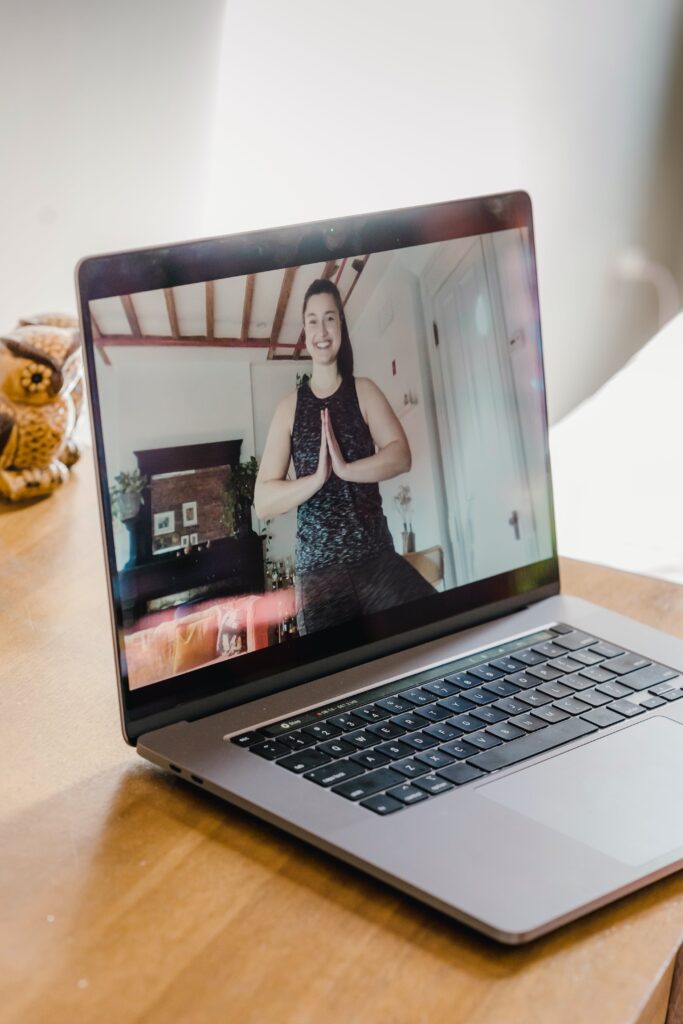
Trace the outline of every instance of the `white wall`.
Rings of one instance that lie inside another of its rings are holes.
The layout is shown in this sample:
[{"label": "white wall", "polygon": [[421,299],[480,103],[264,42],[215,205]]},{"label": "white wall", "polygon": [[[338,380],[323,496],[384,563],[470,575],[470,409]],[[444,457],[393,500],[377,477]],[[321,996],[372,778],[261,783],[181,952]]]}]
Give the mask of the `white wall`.
[{"label": "white wall", "polygon": [[[615,259],[626,244],[643,243],[663,258],[683,251],[679,188],[681,161],[680,121],[670,115],[683,92],[680,77],[672,94],[673,61],[680,60],[681,3],[677,0],[602,0],[422,0],[349,0],[340,8],[325,8],[316,0],[285,4],[277,0],[232,0],[227,9],[214,160],[208,194],[206,229],[217,232],[381,209],[523,187],[534,200],[544,334],[551,418],[558,418],[616,368],[657,328],[655,305],[648,287],[620,282],[614,275]],[[660,171],[664,150],[668,175]],[[655,178],[662,186],[652,195]]]},{"label": "white wall", "polygon": [[0,252],[0,332],[12,328],[19,316],[53,310],[75,311],[74,268],[79,258],[95,253],[199,236],[215,102],[225,0],[115,0],[4,0],[0,6],[0,222],[3,231]]}]

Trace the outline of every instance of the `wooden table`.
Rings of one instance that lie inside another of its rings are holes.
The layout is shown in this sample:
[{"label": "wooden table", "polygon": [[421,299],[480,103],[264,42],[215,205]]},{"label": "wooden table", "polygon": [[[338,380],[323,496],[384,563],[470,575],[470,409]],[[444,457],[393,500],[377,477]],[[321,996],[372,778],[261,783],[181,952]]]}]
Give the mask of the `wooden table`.
[{"label": "wooden table", "polygon": [[[671,992],[668,1023],[683,1021],[683,1001],[672,975],[683,932],[683,874],[668,879],[523,948],[506,949],[164,773],[138,758],[120,737],[113,663],[91,462],[86,456],[63,491],[28,508],[0,508],[0,655],[2,802],[0,813],[0,1011],[3,1021],[69,1022],[233,1022],[241,1024],[482,1024],[664,1022]],[[683,636],[683,587],[574,562],[563,562],[564,589]]]}]

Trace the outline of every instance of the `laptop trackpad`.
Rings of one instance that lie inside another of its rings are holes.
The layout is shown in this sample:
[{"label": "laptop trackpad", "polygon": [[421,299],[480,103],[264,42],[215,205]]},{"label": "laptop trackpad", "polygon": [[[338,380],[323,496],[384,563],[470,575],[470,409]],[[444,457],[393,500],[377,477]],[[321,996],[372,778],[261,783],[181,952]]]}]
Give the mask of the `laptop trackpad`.
[{"label": "laptop trackpad", "polygon": [[683,725],[664,717],[656,717],[611,734],[504,778],[482,785],[477,793],[620,861],[635,866],[672,852],[683,844]]}]

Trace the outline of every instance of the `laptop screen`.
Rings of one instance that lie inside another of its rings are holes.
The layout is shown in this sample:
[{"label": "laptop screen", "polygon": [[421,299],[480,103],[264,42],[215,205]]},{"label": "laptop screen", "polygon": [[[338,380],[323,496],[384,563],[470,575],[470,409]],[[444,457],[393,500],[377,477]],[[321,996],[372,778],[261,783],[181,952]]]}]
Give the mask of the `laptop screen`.
[{"label": "laptop screen", "polygon": [[[223,256],[212,241],[185,246],[87,261],[80,283],[96,433],[121,677],[128,693],[140,701],[172,680],[176,702],[204,675],[224,690],[326,657],[401,638],[485,600],[533,589],[552,578],[555,558],[540,331],[530,219],[518,216],[519,196],[487,229],[464,234],[441,227],[435,240],[404,230],[410,244],[373,244],[372,218],[364,218],[362,231],[342,220],[320,228],[309,247],[291,244],[305,229],[292,229],[278,251],[278,232],[259,234],[262,270],[245,240]],[[497,590],[486,590],[481,581],[498,581]]]}]

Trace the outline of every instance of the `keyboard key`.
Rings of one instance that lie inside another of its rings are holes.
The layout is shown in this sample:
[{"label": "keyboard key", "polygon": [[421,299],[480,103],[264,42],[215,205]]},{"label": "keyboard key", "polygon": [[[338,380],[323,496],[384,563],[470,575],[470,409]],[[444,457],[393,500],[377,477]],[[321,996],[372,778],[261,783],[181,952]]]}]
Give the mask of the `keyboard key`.
[{"label": "keyboard key", "polygon": [[558,680],[553,681],[540,684],[537,689],[555,699],[559,699],[572,694],[572,689]]},{"label": "keyboard key", "polygon": [[662,692],[661,696],[665,701],[671,702],[680,699],[683,695],[683,689],[679,688],[675,688],[670,690]]},{"label": "keyboard key", "polygon": [[366,749],[372,747],[380,742],[380,738],[364,730],[358,732],[346,734],[343,739],[352,745],[357,749]]},{"label": "keyboard key", "polygon": [[633,717],[644,712],[644,708],[638,704],[625,698],[624,699],[617,701],[610,705],[610,709],[617,712],[624,717]]},{"label": "keyboard key", "polygon": [[338,728],[325,722],[319,722],[305,728],[301,731],[305,734],[312,737],[317,740],[324,740],[333,738],[341,734],[341,730]]},{"label": "keyboard key", "polygon": [[515,652],[514,657],[516,660],[521,662],[526,666],[533,666],[541,663],[545,661],[544,656],[537,653],[533,649],[523,650],[524,651]]},{"label": "keyboard key", "polygon": [[351,731],[363,726],[364,721],[351,713],[344,713],[329,718],[325,721],[344,732]]},{"label": "keyboard key", "polygon": [[490,724],[500,722],[506,718],[506,714],[496,707],[487,706],[485,707],[477,708],[471,713],[471,717],[479,719],[483,722]]},{"label": "keyboard key", "polygon": [[352,744],[346,742],[342,739],[333,739],[322,743],[317,746],[317,750],[334,758],[342,757],[354,752],[355,748]]},{"label": "keyboard key", "polygon": [[315,739],[300,732],[293,732],[293,733],[281,735],[278,741],[283,744],[291,750],[299,750],[311,746],[315,743]]},{"label": "keyboard key", "polygon": [[407,783],[403,784],[390,790],[387,795],[407,805],[419,802],[429,798],[427,793]]},{"label": "keyboard key", "polygon": [[392,714],[398,714],[411,709],[412,705],[407,701],[402,700],[399,696],[392,696],[381,699],[376,702],[377,706],[388,711]]},{"label": "keyboard key", "polygon": [[519,692],[520,688],[506,680],[499,680],[494,682],[484,684],[483,689],[484,689],[500,697],[508,696]]},{"label": "keyboard key", "polygon": [[582,648],[591,646],[597,642],[596,638],[577,630],[563,635],[556,638],[556,644],[563,649],[569,651],[577,651]]},{"label": "keyboard key", "polygon": [[555,724],[568,718],[569,716],[566,712],[553,705],[547,705],[545,707],[534,709],[532,715],[550,724]]},{"label": "keyboard key", "polygon": [[581,717],[603,729],[619,722],[625,721],[623,717],[614,711],[604,707],[599,707],[585,714]]},{"label": "keyboard key", "polygon": [[344,782],[357,776],[363,772],[363,768],[360,766],[351,762],[342,762],[340,761],[328,766],[317,768],[306,773],[304,777],[308,780],[324,787],[330,787],[335,784]]},{"label": "keyboard key", "polygon": [[597,666],[592,666],[585,668],[580,671],[580,675],[588,679],[593,683],[604,683],[611,679],[614,679],[614,673],[607,670],[601,665]]},{"label": "keyboard key", "polygon": [[553,625],[551,628],[555,634],[565,634],[573,632],[574,628],[565,624],[562,623]]},{"label": "keyboard key", "polygon": [[620,655],[624,653],[622,649],[606,642],[600,641],[599,643],[595,644],[590,648],[593,653],[597,654],[602,658],[609,659]]},{"label": "keyboard key", "polygon": [[327,764],[333,759],[330,756],[316,750],[317,749],[305,750],[285,757],[278,761],[279,765],[297,774],[301,774],[305,771]]},{"label": "keyboard key", "polygon": [[652,694],[658,695],[666,691],[672,687],[672,685],[678,685],[678,683],[673,684],[669,681],[656,684],[649,687],[648,688]]},{"label": "keyboard key", "polygon": [[508,722],[502,722],[489,727],[486,731],[495,736],[505,741],[517,738],[524,734],[524,730]]},{"label": "keyboard key", "polygon": [[393,720],[388,720],[380,723],[375,723],[367,727],[367,732],[371,734],[379,737],[384,740],[393,739],[404,734],[405,730]]},{"label": "keyboard key", "polygon": [[575,697],[567,697],[561,699],[555,703],[555,706],[571,715],[578,715],[590,710],[590,705],[587,703],[582,701]]},{"label": "keyboard key", "polygon": [[528,674],[527,669],[524,670],[505,677],[505,681],[514,684],[518,689],[522,688],[524,689],[534,687],[537,685],[539,680]]},{"label": "keyboard key", "polygon": [[430,769],[439,768],[454,762],[454,757],[445,753],[441,750],[436,749],[422,752],[416,754],[415,759],[427,765]]},{"label": "keyboard key", "polygon": [[551,702],[552,698],[539,690],[529,690],[519,694],[519,701],[531,707],[540,707]]},{"label": "keyboard key", "polygon": [[431,795],[435,795],[453,789],[452,784],[445,779],[437,777],[433,775],[426,775],[415,780],[414,785],[423,790]]},{"label": "keyboard key", "polygon": [[651,696],[641,701],[642,706],[649,710],[661,706],[666,703],[662,697],[658,696]]},{"label": "keyboard key", "polygon": [[375,749],[362,751],[352,754],[350,760],[364,769],[373,769],[382,767],[390,762],[391,758],[384,754],[380,753]]},{"label": "keyboard key", "polygon": [[499,669],[492,665],[485,664],[469,669],[469,674],[483,681],[493,681],[502,677],[505,673]]},{"label": "keyboard key", "polygon": [[393,760],[409,756],[413,753],[413,749],[408,745],[403,743],[399,740],[393,740],[380,745],[373,749]]},{"label": "keyboard key", "polygon": [[465,733],[473,732],[479,730],[481,727],[481,721],[470,715],[461,715],[451,720],[451,724]]},{"label": "keyboard key", "polygon": [[416,706],[427,704],[435,700],[435,695],[419,687],[406,691],[401,692],[401,698],[407,701]]},{"label": "keyboard key", "polygon": [[250,751],[267,760],[273,760],[289,753],[289,749],[278,741],[272,740],[268,741],[248,747]]},{"label": "keyboard key", "polygon": [[365,799],[360,802],[362,806],[380,815],[384,816],[395,812],[404,808],[404,804],[385,794],[378,794]]},{"label": "keyboard key", "polygon": [[345,782],[333,787],[332,791],[351,800],[360,800],[402,782],[402,776],[391,768],[381,768],[376,771],[365,774],[356,779]]},{"label": "keyboard key", "polygon": [[552,641],[546,641],[535,646],[531,649],[540,654],[545,658],[553,658],[561,656],[564,654],[564,650]]},{"label": "keyboard key", "polygon": [[458,688],[444,679],[440,679],[423,685],[423,689],[439,697],[446,697],[458,692]]},{"label": "keyboard key", "polygon": [[469,744],[464,740],[455,740],[443,745],[440,749],[450,755],[458,759],[463,759],[477,752],[477,748]]},{"label": "keyboard key", "polygon": [[651,663],[648,659],[638,655],[626,653],[603,662],[602,667],[611,671],[619,675],[623,675],[631,673],[639,669],[649,666]]},{"label": "keyboard key", "polygon": [[468,735],[467,742],[480,749],[488,749],[496,746],[500,744],[501,740],[485,731]]},{"label": "keyboard key", "polygon": [[479,706],[487,704],[494,701],[496,699],[496,695],[489,692],[481,686],[477,688],[473,688],[467,691],[467,700]]},{"label": "keyboard key", "polygon": [[562,685],[569,687],[572,691],[581,691],[589,688],[594,684],[579,673],[571,673],[573,674],[562,676]]},{"label": "keyboard key", "polygon": [[429,771],[428,767],[414,759],[409,759],[393,763],[391,767],[394,770],[409,778],[415,778],[420,776]]},{"label": "keyboard key", "polygon": [[601,662],[602,660],[600,656],[594,653],[589,649],[572,652],[572,658],[584,665],[592,665]]},{"label": "keyboard key", "polygon": [[444,742],[459,737],[463,733],[449,722],[441,722],[441,723],[430,725],[424,731],[433,736],[440,742]]},{"label": "keyboard key", "polygon": [[632,692],[633,692],[631,688],[613,680],[607,682],[598,684],[595,688],[597,690],[608,695],[614,699],[618,699],[627,695]]},{"label": "keyboard key", "polygon": [[402,741],[415,750],[424,750],[437,745],[438,741],[434,737],[422,732],[416,732],[402,737]]},{"label": "keyboard key", "polygon": [[480,681],[475,677],[469,675],[465,672],[460,672],[454,674],[445,676],[446,681],[462,689],[469,688],[473,686],[479,685]]},{"label": "keyboard key", "polygon": [[530,712],[526,714],[516,716],[510,720],[510,723],[526,732],[533,732],[542,729],[546,727],[546,723]]},{"label": "keyboard key", "polygon": [[438,702],[439,706],[448,710],[451,715],[465,712],[474,708],[475,704],[462,696],[458,695],[447,698]]},{"label": "keyboard key", "polygon": [[528,710],[528,705],[523,704],[515,697],[506,697],[496,702],[493,706],[501,710],[509,715],[524,713]]},{"label": "keyboard key", "polygon": [[372,723],[382,720],[389,717],[391,713],[384,708],[380,707],[377,705],[368,705],[354,711],[354,714],[360,718],[365,722]]},{"label": "keyboard key", "polygon": [[424,719],[419,718],[413,710],[396,716],[392,721],[407,731],[414,731],[424,725]]},{"label": "keyboard key", "polygon": [[504,657],[493,661],[490,664],[494,667],[500,669],[505,674],[513,673],[517,671],[521,668],[521,662],[516,662],[513,657]]},{"label": "keyboard key", "polygon": [[558,669],[553,668],[546,664],[535,666],[528,669],[528,674],[537,680],[548,681],[556,679],[562,675],[563,673]]},{"label": "keyboard key", "polygon": [[[483,772],[470,764],[464,763],[448,766],[438,771],[437,775],[456,785],[461,785],[483,776]],[[489,752],[485,752],[477,756],[483,756]]]},{"label": "keyboard key", "polygon": [[576,671],[582,667],[582,663],[567,655],[565,656],[559,657],[548,662],[551,667],[559,669],[562,673],[570,673]]},{"label": "keyboard key", "polygon": [[230,742],[240,747],[248,747],[257,742],[263,738],[255,731],[251,731],[231,738]]},{"label": "keyboard key", "polygon": [[449,718],[453,712],[436,704],[431,704],[427,706],[416,709],[415,714],[425,721],[436,722]]},{"label": "keyboard key", "polygon": [[599,707],[610,702],[614,698],[597,690],[597,688],[593,688],[581,692],[580,700],[588,703],[593,707]]},{"label": "keyboard key", "polygon": [[[634,690],[650,689],[662,682],[677,679],[677,672],[663,666],[654,664],[640,669],[621,677],[625,685]],[[677,685],[675,682],[670,685]]]},{"label": "keyboard key", "polygon": [[523,737],[501,745],[491,750],[484,751],[474,756],[470,761],[471,765],[487,771],[492,771],[506,767],[597,731],[597,726],[580,718],[571,718],[564,722],[546,727],[542,731],[529,734]]}]

